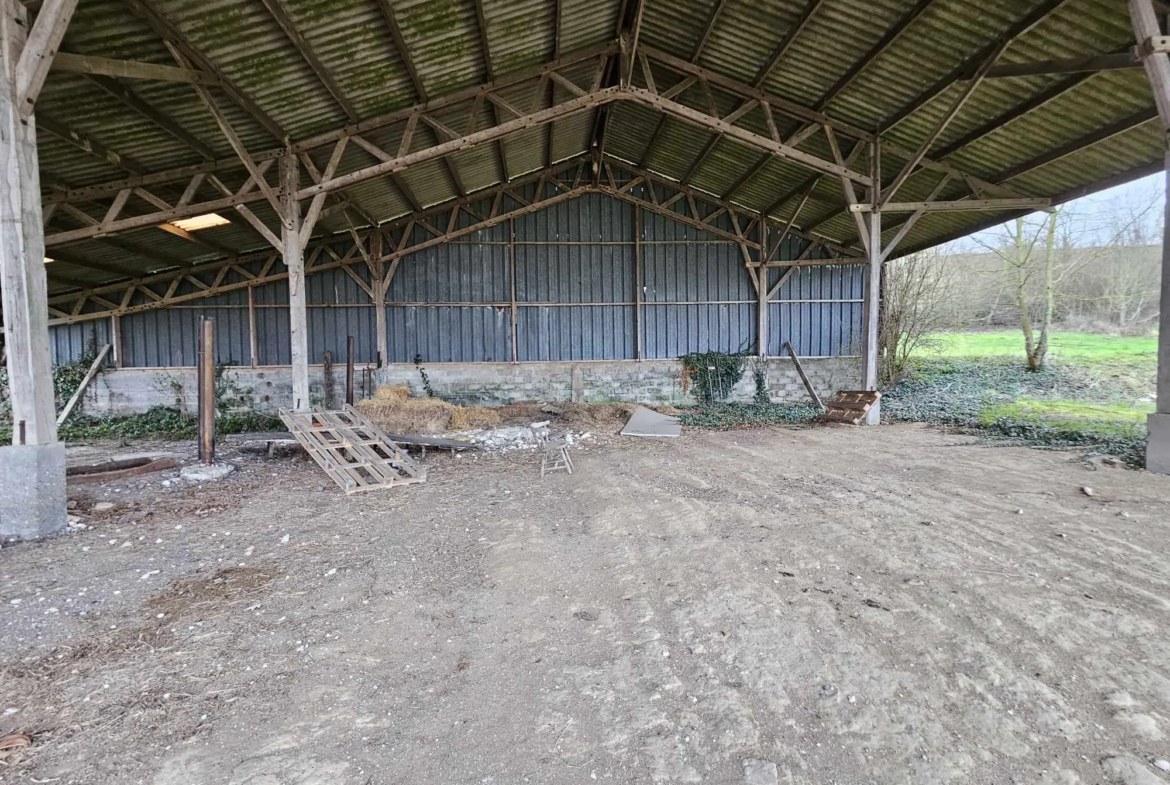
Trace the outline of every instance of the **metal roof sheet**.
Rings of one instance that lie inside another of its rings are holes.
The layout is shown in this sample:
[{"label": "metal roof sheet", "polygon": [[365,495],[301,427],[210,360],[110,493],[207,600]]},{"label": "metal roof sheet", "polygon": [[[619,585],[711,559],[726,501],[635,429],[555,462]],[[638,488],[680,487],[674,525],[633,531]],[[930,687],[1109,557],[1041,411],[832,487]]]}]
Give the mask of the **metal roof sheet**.
[{"label": "metal roof sheet", "polygon": [[[929,133],[962,87],[957,82],[926,101],[934,87],[1040,8],[1051,11],[1009,45],[1000,62],[1023,63],[1123,51],[1133,37],[1125,5],[1115,0],[571,0],[88,0],[80,5],[62,46],[62,52],[174,66],[164,35],[195,51],[265,117],[224,99],[217,103],[247,149],[258,152],[321,134],[465,90],[585,47],[611,42],[640,17],[639,43],[779,97],[915,149]],[[480,190],[604,145],[605,153],[756,211],[773,208],[773,218],[791,219],[811,170],[724,137],[712,146],[712,132],[640,104],[620,102],[600,111],[587,111],[411,167],[397,176],[362,181],[340,193],[347,210],[333,210],[322,222],[323,231],[404,216],[416,203],[426,208]],[[1144,74],[1141,70],[987,79],[933,146],[934,153],[980,179],[1001,179],[1022,194],[1060,197],[1149,171],[1161,158],[1161,134]],[[189,84],[86,77],[52,71],[37,106],[42,180],[46,200],[58,191],[234,156],[215,120]],[[224,257],[214,249],[147,226],[124,234],[137,251],[94,238],[58,249],[61,254],[139,272]],[[832,241],[853,242],[856,232],[835,177],[820,177],[796,223]],[[904,245],[914,249],[980,226],[996,216],[954,213],[924,217]],[[534,112],[571,97],[564,86],[532,76],[499,93],[522,112]],[[471,113],[467,101],[433,113],[445,126],[465,134],[507,119],[505,111],[485,100]],[[201,236],[230,251],[263,249],[261,235],[229,210],[232,224]],[[695,85],[673,99],[687,107],[729,115],[745,100],[715,85],[710,95]],[[50,291],[114,280],[115,274],[60,264]],[[389,152],[397,150],[407,123],[403,120],[363,133],[369,142]],[[923,169],[909,178],[898,198],[923,199],[939,180],[939,172]],[[378,160],[351,141],[337,173],[353,172]],[[590,58],[561,72],[587,91],[597,61]],[[683,77],[656,62],[649,69],[660,92],[678,83]],[[738,120],[738,126],[768,136],[766,117],[757,107]],[[51,217],[50,232],[82,226],[77,214],[58,209]],[[421,122],[409,149],[419,151],[443,140]],[[776,109],[773,119],[785,139],[805,124]],[[823,133],[803,140],[798,149],[832,158]],[[112,195],[74,206],[100,219]],[[243,166],[216,174],[233,190],[245,182]],[[887,153],[882,160],[886,181],[897,173],[904,154]],[[272,209],[263,200],[250,206],[271,228],[277,225]],[[174,204],[182,186],[157,186],[155,194]],[[329,161],[328,147],[310,154],[318,170]],[[208,200],[221,194],[205,181],[197,195]],[[640,67],[634,68],[633,84],[647,86]],[[965,193],[958,180],[946,192],[957,198]],[[396,46],[390,23],[397,24],[404,47]]]}]

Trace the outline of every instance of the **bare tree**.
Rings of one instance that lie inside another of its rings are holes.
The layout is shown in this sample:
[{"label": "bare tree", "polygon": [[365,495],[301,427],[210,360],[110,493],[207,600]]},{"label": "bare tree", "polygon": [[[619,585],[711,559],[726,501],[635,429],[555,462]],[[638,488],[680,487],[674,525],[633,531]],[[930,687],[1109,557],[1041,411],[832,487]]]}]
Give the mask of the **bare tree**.
[{"label": "bare tree", "polygon": [[953,266],[947,263],[945,249],[937,248],[908,255],[885,266],[883,273],[883,295],[879,331],[879,372],[884,385],[893,386],[905,375],[911,358],[916,351],[927,346],[931,335],[951,325],[951,314],[947,301],[956,291]]}]

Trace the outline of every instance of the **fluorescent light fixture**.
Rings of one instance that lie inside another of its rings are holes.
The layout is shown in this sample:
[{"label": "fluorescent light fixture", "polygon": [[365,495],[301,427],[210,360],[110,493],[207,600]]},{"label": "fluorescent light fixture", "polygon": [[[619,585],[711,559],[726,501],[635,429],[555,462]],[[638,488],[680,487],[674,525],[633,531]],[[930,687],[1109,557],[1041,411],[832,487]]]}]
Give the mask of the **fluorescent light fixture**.
[{"label": "fluorescent light fixture", "polygon": [[230,223],[227,219],[216,213],[209,213],[192,217],[173,221],[169,224],[189,232],[224,225]]}]

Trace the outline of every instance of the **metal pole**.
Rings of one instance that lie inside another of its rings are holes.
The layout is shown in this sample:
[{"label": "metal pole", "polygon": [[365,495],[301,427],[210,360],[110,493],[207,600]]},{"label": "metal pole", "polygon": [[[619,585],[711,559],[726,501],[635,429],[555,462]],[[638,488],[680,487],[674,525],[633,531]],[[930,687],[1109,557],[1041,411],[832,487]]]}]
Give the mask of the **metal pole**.
[{"label": "metal pole", "polygon": [[334,409],[333,359],[331,351],[325,351],[323,357],[323,373],[324,403],[326,409]]},{"label": "metal pole", "polygon": [[204,318],[199,338],[198,361],[198,415],[199,437],[199,460],[206,465],[213,465],[215,460],[215,364],[214,321],[209,318]]},{"label": "metal pole", "polygon": [[355,397],[355,339],[352,335],[347,337],[346,381],[345,401],[347,405],[353,406]]}]

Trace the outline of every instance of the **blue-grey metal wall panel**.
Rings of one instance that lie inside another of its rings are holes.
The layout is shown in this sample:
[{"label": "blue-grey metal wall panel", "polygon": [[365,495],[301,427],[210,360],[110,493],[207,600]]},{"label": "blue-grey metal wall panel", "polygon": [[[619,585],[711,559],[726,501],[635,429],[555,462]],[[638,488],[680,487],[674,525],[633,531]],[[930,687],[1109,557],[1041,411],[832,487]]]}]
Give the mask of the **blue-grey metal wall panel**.
[{"label": "blue-grey metal wall panel", "polygon": [[645,245],[642,249],[644,265],[645,302],[754,301],[756,295],[738,247],[728,243],[671,243]]},{"label": "blue-grey metal wall panel", "polygon": [[376,343],[375,308],[371,306],[310,307],[308,311],[309,363],[322,363],[325,350],[331,352],[334,363],[344,363],[346,359],[348,335],[355,337],[355,363],[375,362],[376,358]]},{"label": "blue-grey metal wall panel", "polygon": [[510,301],[510,283],[508,279],[508,249],[506,245],[479,243],[451,243],[434,247],[402,258],[387,293],[387,301],[403,303],[436,302],[440,303],[497,302]]},{"label": "blue-grey metal wall panel", "polygon": [[609,242],[631,242],[634,235],[634,207],[622,201],[598,194],[587,194],[582,196],[515,219],[516,238],[518,242],[532,241]]},{"label": "blue-grey metal wall panel", "polygon": [[[316,304],[366,304],[370,302],[370,297],[354,280],[341,269],[333,269],[306,277],[306,289],[307,301],[310,306]],[[360,264],[354,271],[364,282],[369,283],[368,268]]]},{"label": "blue-grey metal wall panel", "polygon": [[216,324],[215,337],[216,362],[246,365],[251,363],[247,310],[233,307],[213,308],[178,307],[170,309],[141,312],[122,316],[123,366],[128,367],[190,367],[196,364],[200,322],[204,316],[214,319]]},{"label": "blue-grey metal wall panel", "polygon": [[[634,356],[634,307],[620,304],[635,301],[634,206],[600,195],[589,195],[516,219],[516,290],[518,301],[518,360],[630,358]],[[485,303],[481,306],[389,306],[387,316],[391,362],[409,362],[419,353],[427,362],[511,360],[510,310],[502,305],[511,300],[507,221],[496,226],[402,258],[386,300],[399,303]],[[666,217],[643,211],[644,357],[676,357],[691,351],[744,351],[755,347],[756,296],[738,246]],[[864,280],[862,267],[803,267],[788,280],[769,306],[769,354],[780,354],[783,340],[791,340],[801,355],[855,354],[859,343]],[[180,307],[123,316],[123,362],[129,366],[194,365],[198,319],[204,312],[217,318],[217,356],[222,360],[250,364],[247,291],[238,290]],[[340,362],[344,359],[345,335],[355,335],[357,361],[374,362],[376,352],[375,313],[364,290],[340,269],[307,277],[310,358],[317,363],[326,349]],[[254,288],[259,365],[287,365],[290,361],[287,281]],[[80,356],[83,335],[96,328],[100,341],[108,340],[108,319],[53,327],[52,348],[55,363]],[[789,236],[781,250],[781,258],[798,258],[808,245],[804,239]],[[605,303],[599,306],[539,307],[522,303]],[[433,237],[423,227],[413,228],[417,241]],[[334,250],[346,254],[348,242],[340,239]],[[369,273],[359,265],[355,270],[367,282]],[[772,283],[783,273],[779,268],[770,274]],[[460,227],[473,219],[463,212]]]},{"label": "blue-grey metal wall panel", "polygon": [[636,308],[632,306],[526,306],[518,308],[518,361],[544,361],[606,359],[633,359],[635,355],[635,332]]},{"label": "blue-grey metal wall panel", "polygon": [[510,308],[494,306],[388,306],[387,311],[387,322],[390,362],[397,363],[413,362],[417,354],[423,363],[455,362],[498,362],[511,360],[510,337]]},{"label": "blue-grey metal wall panel", "polygon": [[716,351],[731,353],[749,351],[754,347],[756,305],[746,303],[736,304],[692,305],[646,305],[643,310],[644,356],[648,359],[676,358],[688,353]]},{"label": "blue-grey metal wall panel", "polygon": [[782,303],[771,302],[769,306],[769,353],[775,355],[784,353],[783,342],[790,341],[799,356],[854,356],[859,354],[862,334],[862,305],[858,303]]},{"label": "blue-grey metal wall panel", "polygon": [[93,354],[110,341],[110,322],[108,318],[90,321],[51,326],[49,331],[51,359],[53,366],[73,362],[89,354]]},{"label": "blue-grey metal wall panel", "polygon": [[258,347],[258,365],[291,365],[290,315],[288,307],[257,307],[256,312],[256,327]]},{"label": "blue-grey metal wall panel", "polygon": [[517,300],[521,302],[553,303],[632,303],[635,299],[634,245],[516,245]]}]

